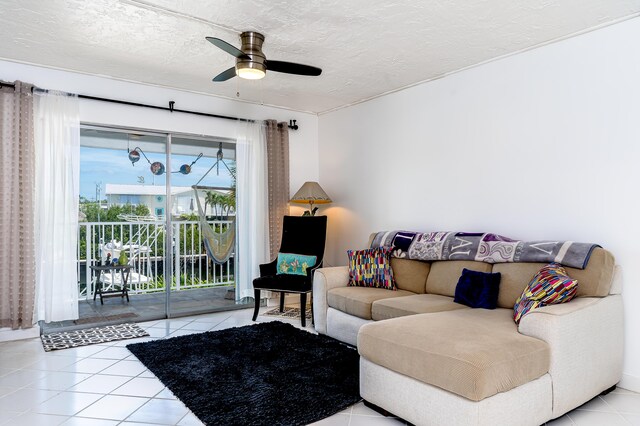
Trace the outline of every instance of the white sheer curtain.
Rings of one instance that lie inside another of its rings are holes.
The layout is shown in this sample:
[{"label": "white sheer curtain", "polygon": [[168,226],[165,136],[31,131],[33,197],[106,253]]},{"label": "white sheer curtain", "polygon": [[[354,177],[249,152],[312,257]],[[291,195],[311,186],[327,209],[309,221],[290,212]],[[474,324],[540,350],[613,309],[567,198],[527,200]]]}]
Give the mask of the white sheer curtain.
[{"label": "white sheer curtain", "polygon": [[80,144],[79,102],[77,96],[60,93],[51,92],[35,95],[34,106],[35,112],[34,122],[36,189],[35,203],[36,221],[36,271],[37,319],[47,322],[77,319],[79,315],[78,308],[78,287],[77,262]]},{"label": "white sheer curtain", "polygon": [[239,122],[236,150],[237,184],[236,195],[236,217],[238,229],[237,240],[237,289],[236,296],[238,300],[247,297],[254,297],[252,280],[259,276],[259,264],[269,262],[269,248],[268,182],[266,140],[265,130],[262,123],[255,123]]}]

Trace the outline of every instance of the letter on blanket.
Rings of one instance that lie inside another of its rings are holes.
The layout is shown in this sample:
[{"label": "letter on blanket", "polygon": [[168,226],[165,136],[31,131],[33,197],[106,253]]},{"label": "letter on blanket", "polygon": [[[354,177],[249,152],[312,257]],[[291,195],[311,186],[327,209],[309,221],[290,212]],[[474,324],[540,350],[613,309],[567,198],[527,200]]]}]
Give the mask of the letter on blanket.
[{"label": "letter on blanket", "polygon": [[[530,248],[531,247],[540,251],[548,255],[552,255],[553,251],[553,250],[558,243],[559,242],[543,242],[539,243],[536,243],[530,244]],[[546,250],[541,246],[546,246],[544,245],[551,245],[551,249],[550,250]]]},{"label": "letter on blanket", "polygon": [[459,241],[461,243],[457,245],[452,245],[452,251],[450,255],[450,257],[456,255],[463,255],[467,256],[470,254],[470,250],[464,251],[455,251],[461,248],[473,245],[473,242],[457,237],[455,237],[455,241]]}]

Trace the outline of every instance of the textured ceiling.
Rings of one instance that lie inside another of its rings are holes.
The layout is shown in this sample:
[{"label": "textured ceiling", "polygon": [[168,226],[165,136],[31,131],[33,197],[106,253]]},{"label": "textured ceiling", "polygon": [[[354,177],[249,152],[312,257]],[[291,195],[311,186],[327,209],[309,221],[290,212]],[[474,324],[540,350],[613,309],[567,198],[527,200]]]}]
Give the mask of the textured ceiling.
[{"label": "textured ceiling", "polygon": [[[640,0],[348,0],[300,1],[284,0],[0,0],[0,58],[19,61],[222,96],[242,100],[320,113],[372,97],[619,19],[640,11]],[[234,58],[205,41],[205,36],[219,37],[239,47],[238,33],[247,30],[259,31],[266,36],[264,51],[269,59],[304,63],[324,69],[321,77],[305,77],[269,72],[263,80],[255,82],[235,78],[223,83],[212,83],[211,78],[234,64]]]}]

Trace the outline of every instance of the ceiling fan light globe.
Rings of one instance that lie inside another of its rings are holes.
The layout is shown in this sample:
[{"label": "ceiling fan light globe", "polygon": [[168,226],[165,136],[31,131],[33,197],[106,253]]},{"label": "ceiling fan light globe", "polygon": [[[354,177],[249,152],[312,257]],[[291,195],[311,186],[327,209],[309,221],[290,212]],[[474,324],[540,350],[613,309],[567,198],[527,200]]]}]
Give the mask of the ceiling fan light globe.
[{"label": "ceiling fan light globe", "polygon": [[266,74],[263,70],[252,68],[239,68],[238,67],[237,72],[238,77],[245,79],[252,80],[258,80],[264,78]]},{"label": "ceiling fan light globe", "polygon": [[244,79],[253,80],[258,80],[266,76],[266,68],[263,62],[263,57],[259,56],[255,56],[252,60],[248,61],[241,61],[239,59],[236,63],[236,72],[237,76]]}]

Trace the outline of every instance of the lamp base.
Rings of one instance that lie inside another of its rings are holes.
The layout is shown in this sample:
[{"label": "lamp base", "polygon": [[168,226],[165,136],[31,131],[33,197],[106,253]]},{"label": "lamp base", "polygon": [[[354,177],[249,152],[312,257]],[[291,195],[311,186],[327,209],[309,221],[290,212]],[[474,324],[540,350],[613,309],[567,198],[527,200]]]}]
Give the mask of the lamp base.
[{"label": "lamp base", "polygon": [[315,216],[318,209],[318,207],[315,207],[309,210],[306,210],[303,214],[303,216]]},{"label": "lamp base", "polygon": [[309,210],[305,211],[303,214],[303,216],[315,216],[316,213],[318,209],[318,207],[314,207],[314,205],[313,201],[310,201],[309,204]]}]

